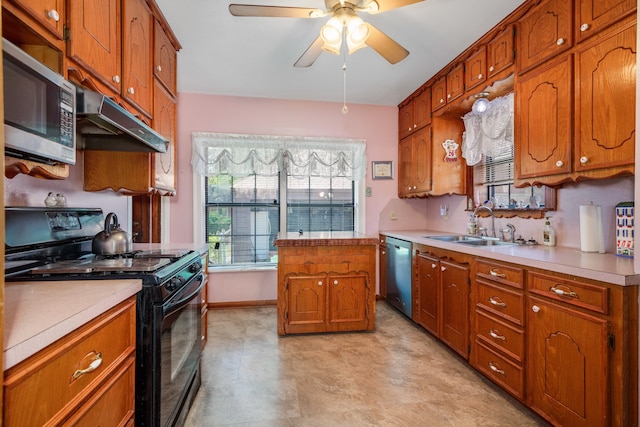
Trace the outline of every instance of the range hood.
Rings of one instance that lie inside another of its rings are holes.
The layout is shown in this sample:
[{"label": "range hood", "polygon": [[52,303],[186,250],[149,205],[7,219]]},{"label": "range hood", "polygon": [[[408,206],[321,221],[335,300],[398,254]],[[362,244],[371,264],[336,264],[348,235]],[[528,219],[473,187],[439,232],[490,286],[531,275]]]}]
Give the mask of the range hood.
[{"label": "range hood", "polygon": [[105,95],[83,88],[77,87],[76,99],[77,109],[76,113],[77,123],[77,129],[82,136],[79,146],[87,150],[138,152],[149,152],[166,153],[169,141]]}]

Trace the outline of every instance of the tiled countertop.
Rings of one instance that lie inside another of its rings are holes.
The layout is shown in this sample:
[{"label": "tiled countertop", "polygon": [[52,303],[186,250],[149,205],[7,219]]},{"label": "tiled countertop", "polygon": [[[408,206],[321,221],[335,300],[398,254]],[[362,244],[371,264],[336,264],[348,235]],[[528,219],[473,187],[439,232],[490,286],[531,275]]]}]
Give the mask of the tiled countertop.
[{"label": "tiled countertop", "polygon": [[558,247],[515,245],[474,247],[458,243],[441,241],[424,237],[451,234],[445,232],[426,230],[399,230],[394,231],[380,231],[380,234],[430,246],[521,265],[529,267],[538,268],[623,286],[640,285],[640,276],[634,272],[633,258],[621,257],[611,253],[583,253],[579,249]]},{"label": "tiled countertop", "polygon": [[125,300],[141,290],[141,280],[79,280],[70,281],[6,282],[5,287],[4,360],[3,370],[10,368]]},{"label": "tiled countertop", "polygon": [[355,232],[335,231],[333,232],[303,232],[302,234],[293,232],[280,233],[276,238],[275,242],[275,246],[340,246],[365,245],[377,245],[378,241],[377,237],[369,236]]}]

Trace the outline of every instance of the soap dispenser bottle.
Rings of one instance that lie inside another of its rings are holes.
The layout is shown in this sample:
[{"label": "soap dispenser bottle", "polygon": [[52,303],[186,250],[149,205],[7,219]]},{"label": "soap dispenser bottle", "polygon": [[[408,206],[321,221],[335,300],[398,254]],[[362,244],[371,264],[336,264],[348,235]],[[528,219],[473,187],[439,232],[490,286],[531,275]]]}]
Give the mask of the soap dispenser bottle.
[{"label": "soap dispenser bottle", "polygon": [[474,236],[478,234],[478,228],[477,217],[472,214],[469,219],[469,220],[467,224],[467,235]]},{"label": "soap dispenser bottle", "polygon": [[543,230],[543,245],[548,246],[555,246],[556,242],[555,230],[551,224],[550,219],[548,216],[544,218],[546,219],[545,224]]}]

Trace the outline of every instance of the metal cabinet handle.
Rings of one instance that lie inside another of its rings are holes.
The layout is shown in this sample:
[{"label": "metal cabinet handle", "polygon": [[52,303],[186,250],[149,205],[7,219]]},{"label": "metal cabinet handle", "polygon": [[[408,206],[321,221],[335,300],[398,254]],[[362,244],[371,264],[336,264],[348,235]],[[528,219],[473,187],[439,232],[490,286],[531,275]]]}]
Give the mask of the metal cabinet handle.
[{"label": "metal cabinet handle", "polygon": [[491,329],[489,332],[489,334],[492,338],[497,339],[504,341],[506,341],[506,340],[505,336],[501,335],[498,334],[498,331]]},{"label": "metal cabinet handle", "polygon": [[318,286],[322,286],[323,284],[323,282],[322,281],[318,281],[317,285],[318,283]]},{"label": "metal cabinet handle", "polygon": [[129,94],[133,94],[135,93],[135,89],[133,87],[129,87],[127,90],[127,91]]},{"label": "metal cabinet handle", "polygon": [[534,313],[538,313],[540,311],[540,307],[536,305],[533,305],[532,308],[532,310]]},{"label": "metal cabinet handle", "polygon": [[[570,291],[565,291],[561,289],[554,286],[553,286],[548,290],[560,296],[568,296],[574,298],[578,298],[578,294],[576,292],[569,290]],[[555,285],[558,286],[560,285]]]},{"label": "metal cabinet handle", "polygon": [[589,163],[588,162],[589,160],[587,156],[582,156],[580,159],[580,163],[583,164]]},{"label": "metal cabinet handle", "polygon": [[436,268],[437,266],[437,264],[436,263],[432,263],[431,266],[432,268]]},{"label": "metal cabinet handle", "polygon": [[492,72],[496,69],[495,68],[494,66],[490,66],[489,69],[490,72]]},{"label": "metal cabinet handle", "polygon": [[116,83],[120,83],[120,77],[119,75],[115,75],[112,77],[112,81]]},{"label": "metal cabinet handle", "polygon": [[442,266],[441,267],[441,271],[446,271],[446,267]]},{"label": "metal cabinet handle", "polygon": [[74,372],[72,376],[73,379],[77,379],[81,376],[96,370],[102,363],[103,360],[100,352],[98,352],[95,356],[94,360],[90,363],[88,367],[84,369],[79,369]]},{"label": "metal cabinet handle", "polygon": [[564,44],[566,40],[563,38],[559,38],[556,43],[559,47],[560,46]]},{"label": "metal cabinet handle", "polygon": [[161,65],[157,65],[156,68],[157,71],[160,72],[162,71],[162,67]]},{"label": "metal cabinet handle", "polygon": [[480,79],[484,78],[483,77],[483,74],[481,73],[479,74],[478,74],[477,78]]},{"label": "metal cabinet handle", "polygon": [[489,272],[491,276],[502,278],[506,278],[506,274],[504,273],[500,273],[499,270],[497,271],[493,269],[492,268]]},{"label": "metal cabinet handle", "polygon": [[495,297],[490,297],[488,300],[492,305],[504,308],[506,308],[506,303],[502,302],[499,297],[497,297],[493,296]]},{"label": "metal cabinet handle", "polygon": [[501,369],[498,368],[493,362],[489,362],[488,365],[491,370],[496,373],[506,376],[505,371]]},{"label": "metal cabinet handle", "polygon": [[580,27],[580,31],[585,32],[583,31],[587,31],[590,27],[591,26],[587,23],[583,23]]},{"label": "metal cabinet handle", "polygon": [[338,285],[339,281],[338,283],[338,280],[334,280],[333,284],[336,285]]},{"label": "metal cabinet handle", "polygon": [[563,167],[564,163],[562,160],[558,160],[556,163],[556,166],[559,167]]}]

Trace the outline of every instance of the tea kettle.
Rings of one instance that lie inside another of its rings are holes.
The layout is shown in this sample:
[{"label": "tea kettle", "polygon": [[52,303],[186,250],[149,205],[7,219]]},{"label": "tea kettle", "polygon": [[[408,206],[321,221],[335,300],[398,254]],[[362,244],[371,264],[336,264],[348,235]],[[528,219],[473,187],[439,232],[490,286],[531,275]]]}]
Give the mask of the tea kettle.
[{"label": "tea kettle", "polygon": [[92,253],[99,255],[118,255],[128,253],[132,251],[132,240],[128,233],[121,229],[116,214],[112,212],[107,215],[105,221],[104,230],[95,235],[92,242]]}]

